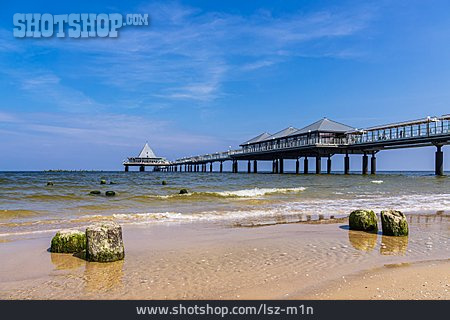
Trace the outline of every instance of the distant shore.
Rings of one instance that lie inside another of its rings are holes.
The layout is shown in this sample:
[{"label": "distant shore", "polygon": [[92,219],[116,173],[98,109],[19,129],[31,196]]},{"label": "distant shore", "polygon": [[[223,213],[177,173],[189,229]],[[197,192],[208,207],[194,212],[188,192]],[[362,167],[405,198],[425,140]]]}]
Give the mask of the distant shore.
[{"label": "distant shore", "polygon": [[[0,268],[0,299],[298,299],[449,299],[448,288],[449,248],[433,229],[424,230],[424,224],[411,223],[412,235],[407,239],[388,238],[377,235],[350,231],[345,228],[345,222],[323,224],[299,223],[249,228],[224,227],[213,224],[196,224],[136,226],[124,226],[124,238],[126,250],[125,260],[109,264],[89,263],[67,254],[52,254],[47,251],[52,234],[36,234],[34,238],[0,243],[0,252],[3,262]],[[429,238],[433,239],[435,251],[429,250],[424,241]],[[412,264],[407,267],[391,268],[385,266]],[[450,223],[445,217],[444,224]]]}]

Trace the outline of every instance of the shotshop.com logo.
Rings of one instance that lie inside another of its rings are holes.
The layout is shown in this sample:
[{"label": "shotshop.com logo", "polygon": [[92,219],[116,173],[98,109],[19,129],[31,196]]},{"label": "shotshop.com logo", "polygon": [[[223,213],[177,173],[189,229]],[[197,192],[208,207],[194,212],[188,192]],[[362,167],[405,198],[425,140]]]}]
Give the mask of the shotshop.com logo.
[{"label": "shotshop.com logo", "polygon": [[121,14],[116,13],[110,14],[100,14],[86,13],[78,14],[74,13],[70,14],[62,14],[58,15],[34,13],[16,13],[13,17],[13,22],[14,26],[13,33],[14,37],[22,38],[26,37],[31,38],[51,37],[55,35],[59,38],[67,37],[74,38],[107,37],[118,37],[118,30],[124,26],[149,26],[149,18],[148,14],[126,14],[125,17]]}]

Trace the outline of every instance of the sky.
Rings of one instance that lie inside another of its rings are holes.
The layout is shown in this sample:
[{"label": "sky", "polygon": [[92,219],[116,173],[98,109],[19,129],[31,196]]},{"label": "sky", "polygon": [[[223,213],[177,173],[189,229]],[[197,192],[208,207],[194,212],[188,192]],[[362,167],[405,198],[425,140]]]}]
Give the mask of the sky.
[{"label": "sky", "polygon": [[[0,171],[61,169],[122,170],[122,160],[129,156],[137,156],[146,140],[158,155],[169,159],[228,150],[265,131],[274,133],[288,126],[300,128],[324,117],[359,128],[450,113],[450,2],[446,1],[117,1],[19,1],[3,0],[0,17]],[[122,27],[118,38],[13,38],[13,17],[14,13],[44,13],[59,14],[82,13],[149,13],[149,26]],[[434,147],[379,152],[378,170],[434,170]],[[343,170],[342,159],[336,155],[332,170]],[[446,170],[450,170],[450,147],[444,148]],[[351,164],[353,170],[360,169],[361,158],[354,157]]]}]

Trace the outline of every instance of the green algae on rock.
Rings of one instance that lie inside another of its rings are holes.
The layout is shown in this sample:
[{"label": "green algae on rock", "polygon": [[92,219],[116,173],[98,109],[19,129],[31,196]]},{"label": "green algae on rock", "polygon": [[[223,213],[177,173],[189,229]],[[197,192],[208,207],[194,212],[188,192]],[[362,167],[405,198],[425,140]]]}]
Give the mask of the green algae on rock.
[{"label": "green algae on rock", "polygon": [[97,190],[93,190],[95,191],[90,191],[90,193],[88,194],[93,195],[100,195],[101,193],[101,191]]},{"label": "green algae on rock", "polygon": [[349,220],[349,225],[351,230],[356,230],[372,232],[378,232],[378,220],[376,214],[371,210],[356,210],[350,213]]},{"label": "green algae on rock", "polygon": [[181,189],[179,192],[179,194],[188,194],[189,193],[187,189]]},{"label": "green algae on rock", "polygon": [[87,228],[86,231],[87,246],[86,253],[86,258],[88,261],[99,262],[111,262],[124,259],[125,254],[122,236],[122,230],[121,226],[113,222],[103,222]]},{"label": "green algae on rock", "polygon": [[105,194],[105,196],[109,197],[114,196],[117,194],[113,191],[106,191]]},{"label": "green algae on rock", "polygon": [[52,238],[50,251],[56,253],[77,253],[82,251],[86,249],[86,236],[84,232],[78,230],[64,229],[65,230],[58,231],[54,237]]},{"label": "green algae on rock", "polygon": [[409,232],[408,225],[406,217],[402,212],[395,210],[385,210],[381,212],[381,218],[383,235],[394,236],[407,236]]}]

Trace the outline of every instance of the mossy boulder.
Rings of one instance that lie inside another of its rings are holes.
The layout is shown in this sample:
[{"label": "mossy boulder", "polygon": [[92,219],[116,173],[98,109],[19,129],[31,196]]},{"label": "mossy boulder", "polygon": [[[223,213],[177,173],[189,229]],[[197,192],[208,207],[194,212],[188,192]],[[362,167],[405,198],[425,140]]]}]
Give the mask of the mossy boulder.
[{"label": "mossy boulder", "polygon": [[86,249],[86,234],[83,232],[78,230],[64,229],[65,230],[58,231],[54,237],[52,238],[51,243],[50,251],[56,253],[77,253],[82,251]]},{"label": "mossy boulder", "polygon": [[181,189],[179,192],[179,194],[188,194],[189,193],[187,189]]},{"label": "mossy boulder", "polygon": [[49,181],[48,183],[47,181],[47,186],[52,186],[55,184],[51,181]]},{"label": "mossy boulder", "polygon": [[167,183],[164,179],[161,184],[163,185],[167,185]]},{"label": "mossy boulder", "polygon": [[106,191],[105,194],[105,196],[110,197],[114,196],[117,194],[113,191]]},{"label": "mossy boulder", "polygon": [[409,232],[408,225],[406,217],[402,212],[395,210],[385,210],[381,211],[381,215],[382,229],[383,235],[394,236],[407,236]]},{"label": "mossy boulder", "polygon": [[101,193],[101,191],[97,190],[93,190],[95,191],[90,191],[90,193],[88,194],[93,195],[100,195]]},{"label": "mossy boulder", "polygon": [[351,230],[358,230],[370,232],[378,232],[378,220],[376,214],[371,210],[356,210],[350,213],[349,220],[349,225]]},{"label": "mossy boulder", "polygon": [[88,261],[101,262],[111,262],[124,259],[125,254],[122,236],[122,230],[121,226],[113,222],[103,222],[87,228],[86,231],[86,258]]},{"label": "mossy boulder", "polygon": [[100,180],[100,184],[103,184],[101,185],[106,184],[106,180],[105,179],[101,179],[103,180]]}]

